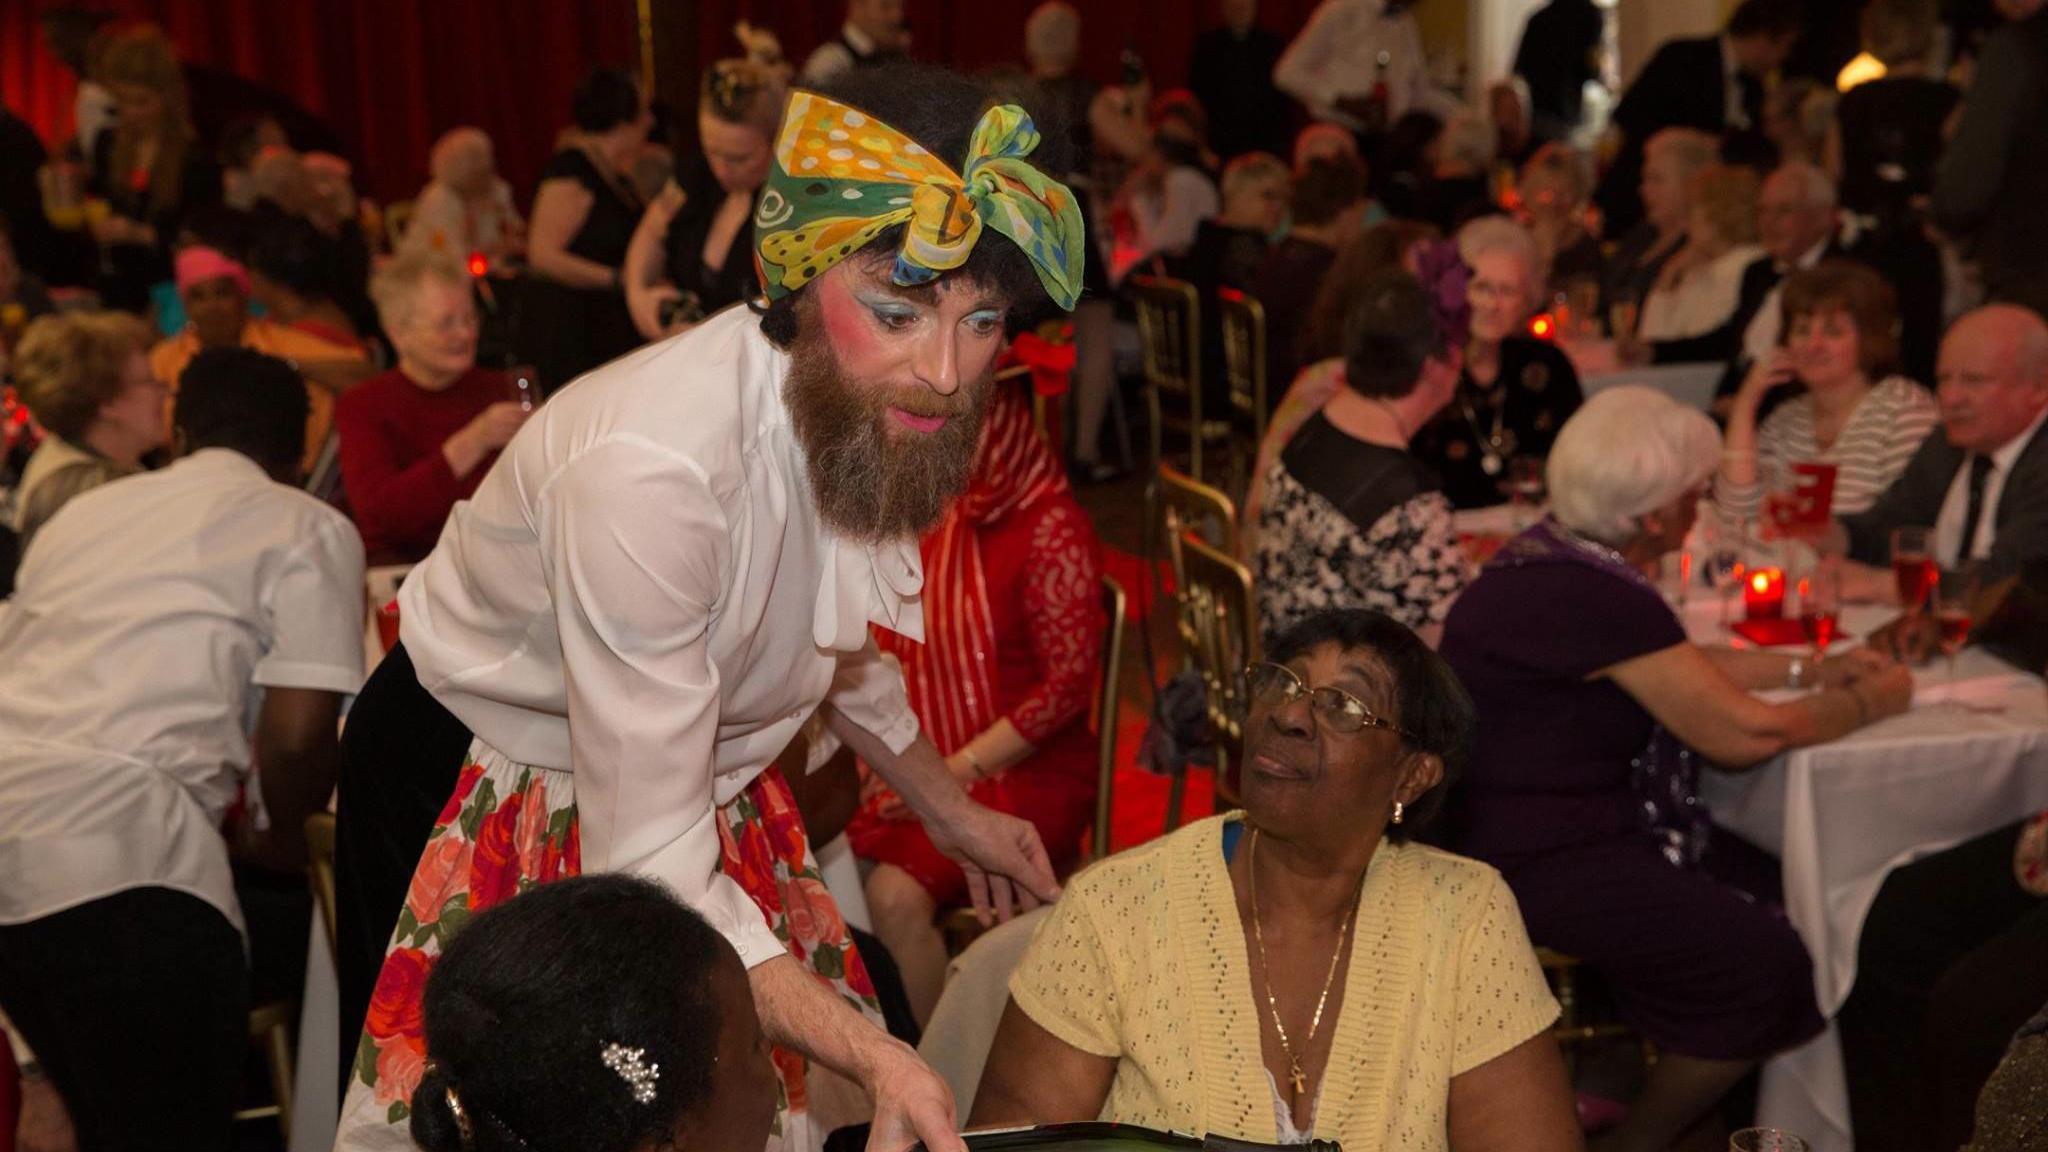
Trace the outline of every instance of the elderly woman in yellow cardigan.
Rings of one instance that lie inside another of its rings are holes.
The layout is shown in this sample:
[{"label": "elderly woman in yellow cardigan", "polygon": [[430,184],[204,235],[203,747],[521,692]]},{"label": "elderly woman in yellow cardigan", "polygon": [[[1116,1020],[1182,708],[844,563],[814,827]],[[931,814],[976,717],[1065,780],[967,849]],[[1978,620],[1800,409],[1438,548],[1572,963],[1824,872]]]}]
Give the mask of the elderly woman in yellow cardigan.
[{"label": "elderly woman in yellow cardigan", "polygon": [[1568,1152],[1582,1147],[1570,1088],[1549,1029],[1557,1014],[1510,891],[1491,867],[1411,842],[1408,836],[1433,813],[1472,743],[1473,708],[1451,670],[1407,628],[1376,612],[1338,609],[1308,617],[1273,640],[1270,663],[1250,669],[1242,812],[1203,821],[1078,875],[1041,926],[1010,984],[1011,994],[974,1103],[971,1127],[1101,1119],[1261,1141],[1339,1140],[1346,1149]]}]

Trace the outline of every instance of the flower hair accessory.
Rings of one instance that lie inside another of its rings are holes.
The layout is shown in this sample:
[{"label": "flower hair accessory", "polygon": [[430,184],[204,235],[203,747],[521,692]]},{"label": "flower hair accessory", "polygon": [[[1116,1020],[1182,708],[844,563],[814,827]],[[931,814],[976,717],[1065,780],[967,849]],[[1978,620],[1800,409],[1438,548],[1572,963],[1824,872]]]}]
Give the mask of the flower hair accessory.
[{"label": "flower hair accessory", "polygon": [[1468,290],[1470,271],[1464,262],[1455,241],[1444,239],[1425,244],[1414,250],[1417,280],[1429,296],[1433,318],[1448,348],[1462,349],[1467,342],[1470,317]]},{"label": "flower hair accessory", "polygon": [[617,1042],[609,1042],[601,1053],[602,1062],[625,1081],[634,1100],[641,1105],[651,1104],[655,1099],[659,1077],[659,1065],[645,1062],[645,1048],[629,1048]]}]

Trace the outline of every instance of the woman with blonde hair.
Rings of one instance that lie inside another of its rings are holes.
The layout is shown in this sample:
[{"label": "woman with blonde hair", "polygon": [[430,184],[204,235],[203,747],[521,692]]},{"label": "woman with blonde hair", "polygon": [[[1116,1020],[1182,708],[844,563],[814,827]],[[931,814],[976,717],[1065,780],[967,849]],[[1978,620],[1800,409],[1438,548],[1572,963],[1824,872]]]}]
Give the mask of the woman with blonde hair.
[{"label": "woman with blonde hair", "polygon": [[18,535],[23,554],[36,531],[68,500],[104,483],[141,470],[143,456],[165,443],[166,387],[152,373],[147,355],[154,335],[143,321],[121,312],[55,314],[38,319],[26,329],[10,365],[21,400],[47,435],[29,459],[16,492],[11,526]]},{"label": "woman with blonde hair", "polygon": [[107,203],[109,212],[92,227],[104,254],[101,296],[109,306],[137,312],[147,305],[152,285],[171,279],[170,254],[184,220],[195,211],[220,201],[220,176],[190,123],[182,67],[168,38],[156,24],[140,24],[111,36],[93,65],[93,76],[113,93],[118,111],[114,128],[96,139],[89,171],[88,194]]},{"label": "woman with blonde hair", "polygon": [[1643,303],[1635,337],[1637,343],[1690,338],[1705,335],[1725,325],[1738,307],[1744,270],[1764,253],[1757,242],[1756,207],[1760,184],[1752,169],[1730,165],[1713,165],[1699,171],[1690,181],[1685,246],[1663,266]]},{"label": "woman with blonde hair", "polygon": [[[1718,143],[1715,137],[1693,129],[1669,128],[1652,135],[1645,146],[1640,191],[1645,219],[1621,238],[1607,265],[1602,291],[1602,311],[1613,323],[1616,338],[1633,333],[1634,323],[1626,314],[1640,307],[1666,265],[1687,242],[1693,177],[1717,161]],[[1623,313],[1621,322],[1613,322],[1617,313]]]}]

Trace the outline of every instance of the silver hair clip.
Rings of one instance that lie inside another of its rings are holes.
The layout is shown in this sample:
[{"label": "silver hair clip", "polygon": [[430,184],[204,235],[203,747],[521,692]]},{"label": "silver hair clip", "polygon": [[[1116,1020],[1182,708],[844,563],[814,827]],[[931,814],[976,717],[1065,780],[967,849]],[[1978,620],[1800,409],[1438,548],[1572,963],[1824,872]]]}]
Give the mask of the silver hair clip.
[{"label": "silver hair clip", "polygon": [[659,1075],[659,1065],[645,1062],[645,1048],[629,1048],[616,1042],[609,1042],[600,1055],[605,1065],[620,1076],[627,1084],[635,1101],[641,1105],[651,1104],[655,1099]]}]

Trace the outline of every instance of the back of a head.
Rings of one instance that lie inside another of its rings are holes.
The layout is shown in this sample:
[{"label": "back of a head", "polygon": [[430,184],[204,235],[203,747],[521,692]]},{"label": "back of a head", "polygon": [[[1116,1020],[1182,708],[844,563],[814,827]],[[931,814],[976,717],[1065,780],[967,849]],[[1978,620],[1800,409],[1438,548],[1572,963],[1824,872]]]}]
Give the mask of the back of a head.
[{"label": "back of a head", "polygon": [[260,227],[255,230],[249,242],[248,263],[250,270],[298,294],[315,299],[334,298],[339,274],[335,247],[319,229],[303,218],[279,213],[265,217]]},{"label": "back of a head", "polygon": [[1476,173],[1484,172],[1493,161],[1498,144],[1498,134],[1495,127],[1487,118],[1468,110],[1453,116],[1445,126],[1440,151],[1440,163],[1457,166]]},{"label": "back of a head", "polygon": [[1298,225],[1318,228],[1332,223],[1348,209],[1361,204],[1365,200],[1366,182],[1363,166],[1348,158],[1332,157],[1312,160],[1295,175],[1290,192],[1290,208],[1293,220]]},{"label": "back of a head", "polygon": [[1687,179],[1698,170],[1716,162],[1719,155],[1719,141],[1712,135],[1692,128],[1665,128],[1653,134],[1645,144],[1646,157],[1663,156],[1678,169],[1682,180]]},{"label": "back of a head", "polygon": [[189,452],[205,448],[227,448],[250,458],[275,476],[291,476],[302,456],[309,403],[303,381],[289,362],[242,347],[205,348],[195,355],[179,378],[173,421]]},{"label": "back of a head", "polygon": [[1065,0],[1047,0],[1033,10],[1026,22],[1024,35],[1026,59],[1034,69],[1058,73],[1069,71],[1077,65],[1080,48],[1081,22],[1079,12]]},{"label": "back of a head", "polygon": [[631,74],[617,68],[599,68],[594,70],[577,86],[572,99],[572,121],[575,127],[585,132],[600,133],[635,120],[640,113],[641,97],[638,83]]},{"label": "back of a head", "polygon": [[1669,505],[1713,475],[1720,463],[1720,434],[1710,417],[1644,385],[1623,385],[1597,392],[1564,424],[1548,457],[1546,472],[1552,512],[1562,525],[1583,536],[1618,547],[1637,533],[1641,515]]},{"label": "back of a head", "polygon": [[1249,152],[1233,158],[1225,167],[1221,176],[1220,189],[1226,212],[1233,202],[1253,193],[1269,183],[1285,183],[1289,178],[1288,167],[1277,157],[1267,152]]},{"label": "back of a head", "polygon": [[1737,39],[1758,36],[1777,38],[1797,36],[1802,28],[1802,7],[1798,0],[1744,0],[1730,17],[1726,26],[1726,34]]},{"label": "back of a head", "polygon": [[1343,356],[1348,387],[1363,396],[1381,399],[1398,399],[1412,392],[1429,358],[1447,355],[1449,347],[1426,289],[1405,268],[1382,269],[1359,284],[1347,310],[1343,330]]},{"label": "back of a head", "polygon": [[1300,351],[1303,364],[1344,355],[1344,329],[1350,304],[1362,284],[1383,270],[1404,268],[1406,256],[1416,245],[1441,238],[1435,225],[1396,218],[1379,222],[1345,244],[1318,289],[1308,318]]},{"label": "back of a head", "polygon": [[1690,192],[1691,202],[1695,209],[1706,216],[1723,242],[1732,245],[1752,244],[1757,240],[1757,206],[1760,181],[1754,170],[1743,165],[1715,164],[1701,169],[1692,178]]},{"label": "back of a head", "polygon": [[433,180],[454,188],[467,188],[488,174],[493,166],[493,149],[490,136],[481,129],[470,125],[447,130],[434,144],[430,153],[429,168]]},{"label": "back of a head", "polygon": [[1862,14],[1862,38],[1865,49],[1889,68],[1904,64],[1926,61],[1932,53],[1939,14],[1939,0],[1872,0]]},{"label": "back of a head", "polygon": [[[703,1105],[711,1090],[722,1019],[711,976],[730,947],[704,920],[656,883],[618,873],[575,877],[539,886],[484,912],[448,945],[427,981],[422,1004],[428,1058],[433,1063],[412,1097],[411,1135],[428,1152],[565,1149],[581,1152],[624,1152],[666,1144],[681,1118]],[[642,1051],[641,1062],[659,1068],[651,1101],[637,1101],[628,1082],[603,1059],[612,1044]],[[447,1100],[452,1092],[469,1123],[473,1138],[465,1141]]]},{"label": "back of a head", "polygon": [[227,169],[246,169],[266,145],[270,143],[269,136],[282,133],[274,118],[262,113],[245,113],[234,118],[219,130],[215,157],[221,167]]},{"label": "back of a head", "polygon": [[1525,185],[1531,182],[1532,178],[1547,177],[1555,181],[1567,198],[1568,206],[1577,206],[1583,203],[1589,194],[1590,184],[1586,159],[1583,154],[1566,142],[1553,140],[1539,148],[1525,164],[1520,175],[1520,182]]}]

